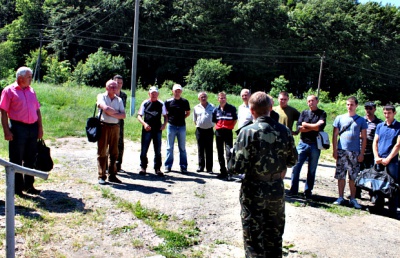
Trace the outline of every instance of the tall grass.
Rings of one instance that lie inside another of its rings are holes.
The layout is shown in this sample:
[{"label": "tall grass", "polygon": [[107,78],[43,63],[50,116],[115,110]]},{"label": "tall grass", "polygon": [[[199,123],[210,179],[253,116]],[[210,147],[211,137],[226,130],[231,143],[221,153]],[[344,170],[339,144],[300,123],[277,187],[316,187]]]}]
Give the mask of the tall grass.
[{"label": "tall grass", "polygon": [[[44,139],[51,139],[68,136],[85,137],[85,129],[86,119],[94,114],[93,112],[97,94],[104,92],[106,88],[98,88],[83,86],[58,86],[42,83],[33,85],[41,105],[41,111],[43,119],[44,135]],[[137,112],[142,101],[148,98],[147,90],[140,89],[136,91],[135,114],[130,116],[131,90],[123,90],[128,94],[127,113],[127,117],[125,120],[125,138],[134,141],[140,141],[141,131],[141,125],[137,119]],[[327,112],[327,124],[325,131],[332,135],[332,124],[335,117],[340,114],[346,113],[346,108],[345,101],[340,101],[333,103],[320,103],[319,107]],[[190,143],[195,143],[195,128],[191,114],[186,120],[187,130],[187,141]],[[194,106],[199,103],[196,92],[190,90],[184,89],[182,97],[188,99],[192,112]],[[306,100],[302,99],[290,99],[289,104],[300,111],[308,109]],[[5,140],[1,131],[0,154],[3,158],[8,156],[8,144]],[[242,103],[240,96],[236,95],[227,95],[227,102],[237,107]],[[164,101],[172,96],[172,91],[161,87],[159,98]],[[218,107],[217,94],[208,93],[208,101]],[[361,103],[357,110],[358,115],[364,115],[363,105]],[[381,108],[378,108],[377,115],[383,120],[383,113]],[[296,143],[300,136],[296,136]],[[323,153],[330,153],[329,149]],[[165,131],[162,137],[166,137]],[[277,99],[274,104],[278,104]],[[399,114],[395,117],[399,119]]]}]

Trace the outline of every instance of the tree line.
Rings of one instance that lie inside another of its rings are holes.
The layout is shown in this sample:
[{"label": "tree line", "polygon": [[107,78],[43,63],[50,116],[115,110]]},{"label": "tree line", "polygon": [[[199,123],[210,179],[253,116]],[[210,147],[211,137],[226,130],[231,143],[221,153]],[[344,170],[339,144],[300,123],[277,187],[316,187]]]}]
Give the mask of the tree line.
[{"label": "tree line", "polygon": [[[269,91],[275,78],[282,76],[287,80],[286,90],[300,97],[305,92],[317,89],[320,72],[322,66],[321,87],[332,99],[340,93],[347,95],[361,90],[369,99],[396,103],[400,95],[398,88],[400,61],[400,9],[390,5],[383,6],[375,2],[361,3],[351,0],[141,0],[139,9],[138,66],[137,74],[141,85],[147,86],[171,81],[186,85],[188,78],[193,78],[195,65],[202,60],[219,60],[225,67],[226,80],[218,87],[232,90],[244,87],[252,89]],[[27,64],[35,69],[40,46],[42,46],[41,80],[49,80],[54,83],[72,80],[94,86],[104,86],[105,81],[115,72],[122,73],[129,85],[132,56],[134,8],[135,0],[44,0],[0,0],[0,78],[6,78],[14,73],[16,67]],[[197,83],[208,80],[204,74]],[[102,67],[103,62],[108,62],[106,67]]]}]

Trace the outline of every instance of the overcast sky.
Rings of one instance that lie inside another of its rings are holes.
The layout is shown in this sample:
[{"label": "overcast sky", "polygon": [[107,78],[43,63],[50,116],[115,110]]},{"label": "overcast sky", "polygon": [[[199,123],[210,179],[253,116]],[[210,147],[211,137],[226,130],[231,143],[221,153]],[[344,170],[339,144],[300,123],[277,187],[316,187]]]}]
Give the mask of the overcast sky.
[{"label": "overcast sky", "polygon": [[365,3],[370,1],[379,2],[377,3],[382,3],[382,6],[384,6],[389,3],[398,7],[400,6],[400,0],[359,0],[360,3]]}]

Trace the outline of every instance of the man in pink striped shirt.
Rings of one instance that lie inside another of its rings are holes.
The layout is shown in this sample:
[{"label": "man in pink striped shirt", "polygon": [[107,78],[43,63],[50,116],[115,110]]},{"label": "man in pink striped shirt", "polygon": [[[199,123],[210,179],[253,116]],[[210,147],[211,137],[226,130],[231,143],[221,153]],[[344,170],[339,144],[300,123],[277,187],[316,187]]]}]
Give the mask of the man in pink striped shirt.
[{"label": "man in pink striped shirt", "polygon": [[[43,138],[42,120],[40,110],[40,105],[37,99],[36,94],[30,84],[32,80],[32,70],[27,67],[20,67],[16,73],[16,81],[12,84],[3,89],[0,101],[1,121],[3,128],[5,140],[9,141],[9,158],[10,162],[30,168],[34,167],[35,158],[37,153],[37,140]],[[20,196],[23,196],[23,190],[30,194],[38,194],[41,192],[33,187],[35,177],[16,173],[15,178],[15,193]]]}]

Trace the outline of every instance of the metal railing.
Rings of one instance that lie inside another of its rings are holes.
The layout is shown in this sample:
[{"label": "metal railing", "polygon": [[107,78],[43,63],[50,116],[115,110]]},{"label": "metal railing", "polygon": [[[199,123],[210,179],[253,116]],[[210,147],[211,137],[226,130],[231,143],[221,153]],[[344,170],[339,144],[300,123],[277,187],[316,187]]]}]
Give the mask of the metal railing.
[{"label": "metal railing", "polygon": [[6,227],[6,258],[15,258],[15,219],[14,221],[15,213],[15,205],[14,201],[15,187],[15,172],[41,178],[46,180],[49,174],[48,173],[28,168],[0,159],[0,165],[4,166],[6,171],[6,196],[5,205]]}]

